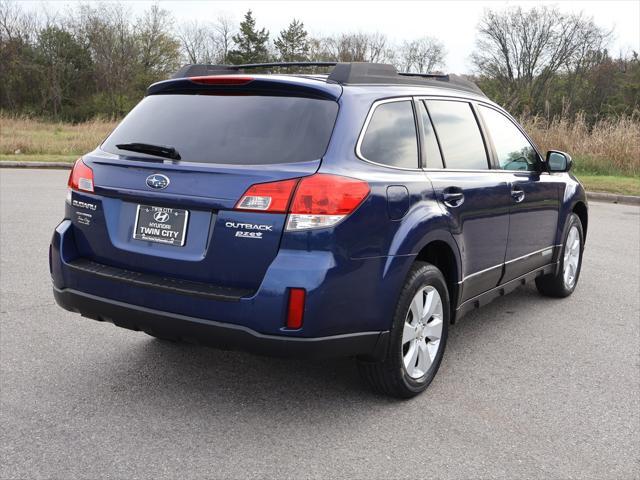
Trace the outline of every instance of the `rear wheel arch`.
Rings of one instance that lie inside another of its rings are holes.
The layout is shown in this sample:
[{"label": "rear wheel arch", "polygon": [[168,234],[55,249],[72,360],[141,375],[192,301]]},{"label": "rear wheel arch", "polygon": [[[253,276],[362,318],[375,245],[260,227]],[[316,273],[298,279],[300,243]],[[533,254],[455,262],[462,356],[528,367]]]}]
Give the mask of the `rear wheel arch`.
[{"label": "rear wheel arch", "polygon": [[438,268],[442,273],[444,277],[449,291],[451,312],[450,319],[453,324],[455,321],[455,311],[457,306],[459,295],[459,289],[460,271],[458,257],[455,252],[454,247],[444,240],[433,240],[428,243],[421,249],[415,261],[421,261],[429,263]]}]

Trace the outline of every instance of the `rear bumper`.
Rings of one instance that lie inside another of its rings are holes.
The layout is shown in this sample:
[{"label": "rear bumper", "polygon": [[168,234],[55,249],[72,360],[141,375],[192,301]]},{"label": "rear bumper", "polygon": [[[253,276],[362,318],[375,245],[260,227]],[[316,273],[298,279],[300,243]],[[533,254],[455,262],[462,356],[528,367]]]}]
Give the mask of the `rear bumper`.
[{"label": "rear bumper", "polygon": [[379,359],[384,356],[388,338],[388,332],[365,332],[313,338],[289,337],[263,334],[246,327],[156,310],[99,297],[68,288],[60,289],[53,287],[55,301],[64,309],[79,313],[85,317],[100,321],[106,321],[127,329],[146,332],[152,335],[233,350],[242,350],[265,355],[291,357],[335,357],[359,355],[372,359]]},{"label": "rear bumper", "polygon": [[[282,247],[269,266],[258,288],[249,291],[183,280],[165,273],[161,275],[153,268],[154,256],[148,255],[139,262],[149,267],[133,271],[92,258],[89,245],[84,244],[85,255],[81,253],[77,242],[84,242],[84,237],[76,234],[76,226],[72,220],[64,219],[56,228],[53,234],[49,254],[50,271],[54,288],[60,291],[68,290],[115,302],[132,308],[149,309],[175,317],[182,316],[216,324],[241,327],[267,337],[301,339],[334,338],[365,333],[389,331],[397,296],[397,287],[401,286],[412,258],[408,256],[353,259],[346,256],[341,251],[315,250]],[[306,289],[303,327],[296,330],[286,329],[287,304],[290,287]]]}]

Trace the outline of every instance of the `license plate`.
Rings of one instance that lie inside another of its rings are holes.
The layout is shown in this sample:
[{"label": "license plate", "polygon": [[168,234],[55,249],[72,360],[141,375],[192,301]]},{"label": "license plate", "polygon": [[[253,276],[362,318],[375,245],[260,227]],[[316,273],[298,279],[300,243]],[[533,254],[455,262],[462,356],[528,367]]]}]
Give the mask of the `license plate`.
[{"label": "license plate", "polygon": [[133,238],[139,240],[143,240],[177,246],[183,246],[185,242],[185,237],[189,213],[187,210],[143,205],[138,205],[137,210]]}]

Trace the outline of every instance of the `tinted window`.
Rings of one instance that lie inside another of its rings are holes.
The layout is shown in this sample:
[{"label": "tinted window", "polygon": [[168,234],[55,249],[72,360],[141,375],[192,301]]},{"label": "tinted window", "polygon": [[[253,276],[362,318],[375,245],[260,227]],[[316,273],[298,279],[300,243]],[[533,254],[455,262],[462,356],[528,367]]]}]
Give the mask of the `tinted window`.
[{"label": "tinted window", "polygon": [[495,148],[501,168],[507,170],[535,170],[538,162],[538,155],[527,139],[513,123],[511,120],[496,110],[486,107],[481,106],[480,111]]},{"label": "tinted window", "polygon": [[308,161],[321,158],[327,148],[337,113],[337,103],[333,101],[288,97],[247,96],[168,95],[152,95],[142,100],[129,114],[104,143],[102,148],[109,152],[125,155],[146,156],[118,149],[115,145],[126,143],[145,143],[175,147],[184,161],[210,163],[235,164],[270,164]]},{"label": "tinted window", "polygon": [[423,132],[422,146],[424,154],[426,158],[426,168],[443,168],[443,164],[436,136],[430,119],[427,111],[423,103],[419,101],[419,111]]},{"label": "tinted window", "polygon": [[488,169],[488,163],[483,141],[478,125],[470,105],[465,102],[432,100],[426,103],[439,139],[446,168],[457,169]]},{"label": "tinted window", "polygon": [[375,162],[396,167],[411,168],[418,168],[418,157],[417,138],[412,105],[410,101],[400,101],[381,104],[375,109],[360,147],[360,152],[365,159]]}]

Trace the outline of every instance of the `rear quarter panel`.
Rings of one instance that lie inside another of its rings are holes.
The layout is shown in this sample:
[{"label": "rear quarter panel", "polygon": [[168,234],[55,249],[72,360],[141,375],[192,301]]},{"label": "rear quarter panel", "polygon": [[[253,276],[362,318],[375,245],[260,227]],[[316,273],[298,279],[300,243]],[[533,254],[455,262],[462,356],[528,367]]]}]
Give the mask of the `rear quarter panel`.
[{"label": "rear quarter panel", "polygon": [[[336,297],[335,314],[345,319],[345,310],[363,325],[369,325],[378,331],[390,328],[398,297],[410,268],[423,247],[432,241],[438,240],[447,243],[455,253],[458,270],[460,272],[460,259],[456,244],[451,234],[452,224],[437,202],[431,183],[422,169],[410,170],[396,169],[370,163],[358,158],[355,153],[355,146],[369,109],[379,96],[357,93],[341,100],[340,110],[332,139],[319,171],[366,180],[370,187],[370,194],[354,213],[333,229],[284,234],[281,249],[286,250],[326,251],[336,259],[336,266],[346,261],[356,273],[334,281],[341,286]],[[406,188],[406,202],[402,197],[402,190]],[[375,265],[374,271],[363,267]]]}]

